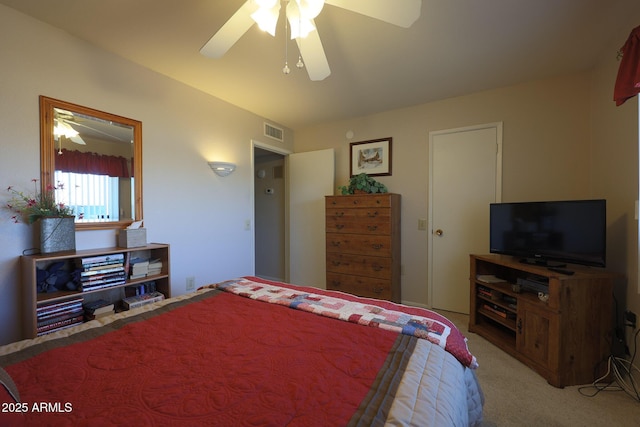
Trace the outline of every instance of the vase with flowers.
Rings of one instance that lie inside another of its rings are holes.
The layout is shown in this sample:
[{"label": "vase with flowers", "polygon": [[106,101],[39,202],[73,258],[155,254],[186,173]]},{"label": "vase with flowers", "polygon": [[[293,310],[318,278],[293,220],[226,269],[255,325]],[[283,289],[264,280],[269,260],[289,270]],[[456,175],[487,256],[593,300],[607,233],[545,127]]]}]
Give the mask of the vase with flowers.
[{"label": "vase with flowers", "polygon": [[10,218],[15,222],[23,222],[36,225],[36,239],[39,239],[40,253],[46,253],[75,250],[75,217],[73,213],[73,209],[64,203],[56,201],[56,191],[64,187],[59,183],[56,187],[50,186],[38,192],[38,179],[32,179],[35,188],[33,193],[26,193],[10,186],[6,189],[12,195],[6,206],[14,215]]}]

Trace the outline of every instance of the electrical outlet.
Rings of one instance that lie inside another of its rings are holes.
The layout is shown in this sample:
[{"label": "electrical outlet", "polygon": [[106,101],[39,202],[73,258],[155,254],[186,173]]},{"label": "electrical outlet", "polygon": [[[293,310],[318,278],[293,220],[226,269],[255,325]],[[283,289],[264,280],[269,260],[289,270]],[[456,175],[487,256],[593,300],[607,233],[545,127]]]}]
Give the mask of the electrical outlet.
[{"label": "electrical outlet", "polygon": [[186,291],[194,291],[195,289],[195,277],[193,276],[191,276],[186,278]]},{"label": "electrical outlet", "polygon": [[626,325],[631,327],[634,329],[636,328],[636,324],[637,318],[635,313],[630,311],[625,311],[625,317]]}]

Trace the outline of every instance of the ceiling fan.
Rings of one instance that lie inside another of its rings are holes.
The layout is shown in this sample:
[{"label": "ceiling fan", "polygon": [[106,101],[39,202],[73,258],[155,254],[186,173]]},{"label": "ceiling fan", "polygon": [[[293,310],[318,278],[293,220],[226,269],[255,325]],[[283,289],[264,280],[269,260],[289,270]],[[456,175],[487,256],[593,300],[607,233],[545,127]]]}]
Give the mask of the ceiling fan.
[{"label": "ceiling fan", "polygon": [[65,137],[77,144],[82,145],[86,145],[86,143],[81,137],[79,132],[71,125],[74,121],[74,114],[68,111],[59,109],[54,109],[54,139],[57,141],[61,137]]},{"label": "ceiling fan", "polygon": [[[281,3],[285,4],[285,13],[292,39],[295,39],[302,59],[297,65],[300,68],[306,66],[309,78],[314,81],[320,81],[329,76],[331,72],[322,43],[313,19],[319,14],[325,3],[405,28],[409,27],[420,17],[421,0],[283,0],[247,0],[200,50],[201,54],[213,58],[220,58],[256,23],[264,30],[275,36],[275,30],[280,13]],[[285,63],[284,73],[288,75],[288,67]]]},{"label": "ceiling fan", "polygon": [[133,137],[133,130],[130,126],[82,114],[69,111],[56,107],[54,110],[54,140],[58,141],[61,137],[65,137],[74,143],[81,145],[87,145],[83,137],[87,138],[87,141],[98,140],[105,142],[132,143]]}]

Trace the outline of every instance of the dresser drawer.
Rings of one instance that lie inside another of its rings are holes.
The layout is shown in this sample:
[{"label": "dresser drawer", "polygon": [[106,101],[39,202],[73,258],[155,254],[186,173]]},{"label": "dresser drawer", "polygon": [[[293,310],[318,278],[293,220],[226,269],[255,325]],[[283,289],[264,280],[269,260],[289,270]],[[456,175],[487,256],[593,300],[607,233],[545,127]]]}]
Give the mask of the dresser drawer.
[{"label": "dresser drawer", "polygon": [[362,207],[391,207],[391,198],[389,193],[383,194],[365,194],[359,195],[337,196],[326,196],[326,208],[335,207],[345,208]]},{"label": "dresser drawer", "polygon": [[384,207],[367,207],[363,208],[326,208],[326,217],[337,220],[354,221],[363,221],[386,222],[390,221],[391,213],[391,209]]},{"label": "dresser drawer", "polygon": [[391,279],[392,275],[391,262],[391,258],[377,257],[348,254],[338,253],[327,253],[326,264],[326,270],[332,272],[350,274],[378,278]]},{"label": "dresser drawer", "polygon": [[348,254],[358,254],[385,257],[390,257],[392,253],[392,240],[390,235],[370,235],[354,234],[326,233],[326,253],[337,252]]},{"label": "dresser drawer", "polygon": [[332,233],[368,234],[391,235],[391,226],[390,222],[379,222],[363,220],[362,221],[352,220],[337,219],[330,217],[326,217],[326,231]]},{"label": "dresser drawer", "polygon": [[340,291],[350,293],[358,296],[390,300],[392,297],[392,290],[391,281],[386,279],[369,278],[357,276],[327,272],[327,289]]}]

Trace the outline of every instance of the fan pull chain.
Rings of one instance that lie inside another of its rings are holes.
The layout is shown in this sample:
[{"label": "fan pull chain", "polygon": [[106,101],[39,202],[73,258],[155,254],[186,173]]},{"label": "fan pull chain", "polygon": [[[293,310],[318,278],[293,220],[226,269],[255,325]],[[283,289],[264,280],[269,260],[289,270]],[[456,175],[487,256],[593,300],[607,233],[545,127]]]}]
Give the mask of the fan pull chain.
[{"label": "fan pull chain", "polygon": [[[304,67],[304,63],[301,56],[300,49],[300,45],[303,43],[302,38],[300,38],[299,41],[298,46],[299,54],[298,63],[297,61],[296,66],[298,69],[302,69]],[[301,25],[301,16],[299,13],[298,17],[299,17],[298,21],[299,20],[298,26],[300,29]]]},{"label": "fan pull chain", "polygon": [[286,6],[285,9],[285,20],[284,18],[285,26],[284,36],[285,46],[285,64],[282,70],[283,74],[287,75],[290,73],[290,69],[288,65],[288,47],[287,40],[288,42],[288,37],[287,33],[288,27],[286,12]]}]

